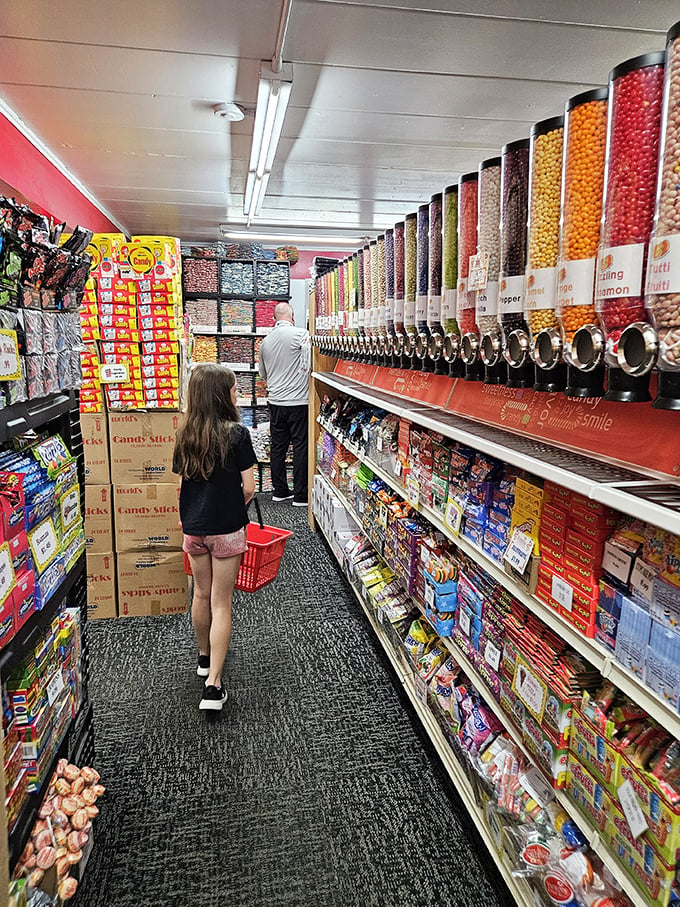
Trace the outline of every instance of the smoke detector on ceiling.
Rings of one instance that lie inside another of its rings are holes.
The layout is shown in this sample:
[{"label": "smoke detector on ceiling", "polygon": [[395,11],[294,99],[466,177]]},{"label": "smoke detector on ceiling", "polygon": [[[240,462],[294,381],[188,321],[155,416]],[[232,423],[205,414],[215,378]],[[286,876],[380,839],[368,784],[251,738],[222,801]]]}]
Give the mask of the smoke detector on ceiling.
[{"label": "smoke detector on ceiling", "polygon": [[246,114],[246,109],[241,105],[233,101],[217,103],[213,108],[214,115],[219,118],[225,119],[232,122],[237,122],[243,120]]}]

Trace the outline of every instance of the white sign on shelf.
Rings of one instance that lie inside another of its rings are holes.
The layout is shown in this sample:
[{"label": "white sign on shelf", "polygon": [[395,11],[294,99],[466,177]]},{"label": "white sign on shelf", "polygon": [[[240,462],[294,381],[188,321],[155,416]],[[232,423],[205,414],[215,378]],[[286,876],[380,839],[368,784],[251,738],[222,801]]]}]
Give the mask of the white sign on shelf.
[{"label": "white sign on shelf", "polygon": [[409,474],[406,481],[406,496],[408,501],[412,506],[417,507],[419,503],[420,493],[420,489],[418,481]]},{"label": "white sign on shelf", "polygon": [[123,363],[118,364],[102,364],[100,367],[100,381],[105,384],[114,383],[128,383],[128,366]]},{"label": "white sign on shelf", "polygon": [[524,573],[533,552],[534,542],[533,538],[519,529],[515,529],[509,543],[505,553],[504,558],[508,563],[520,573]]},{"label": "white sign on shelf", "polygon": [[421,704],[427,706],[427,698],[428,690],[427,683],[416,673],[414,677],[416,697]]},{"label": "white sign on shelf", "polygon": [[434,588],[430,583],[426,581],[425,584],[425,599],[426,603],[429,608],[433,608],[435,603],[435,592]]},{"label": "white sign on shelf", "polygon": [[459,625],[465,634],[469,637],[471,630],[470,617],[466,610],[462,608],[459,615]]},{"label": "white sign on shelf", "polygon": [[573,602],[573,594],[574,590],[571,585],[558,576],[554,575],[552,579],[551,594],[553,599],[563,606],[566,610],[571,611]]},{"label": "white sign on shelf", "polygon": [[487,640],[484,652],[484,661],[496,672],[499,670],[502,652],[491,640]]},{"label": "white sign on shelf", "polygon": [[446,506],[444,521],[445,526],[456,536],[460,535],[460,530],[463,514],[462,508],[454,501],[449,501]]},{"label": "white sign on shelf", "polygon": [[53,677],[49,682],[47,686],[47,696],[50,707],[54,705],[65,686],[62,669],[58,669]]},{"label": "white sign on shelf", "polygon": [[543,808],[554,799],[555,795],[553,788],[548,785],[541,772],[536,766],[532,766],[524,773],[519,776],[520,783],[534,800]]},{"label": "white sign on shelf", "polygon": [[629,826],[631,833],[634,838],[638,837],[648,828],[648,824],[640,805],[638,798],[630,781],[626,780],[619,787],[617,791],[620,804]]}]

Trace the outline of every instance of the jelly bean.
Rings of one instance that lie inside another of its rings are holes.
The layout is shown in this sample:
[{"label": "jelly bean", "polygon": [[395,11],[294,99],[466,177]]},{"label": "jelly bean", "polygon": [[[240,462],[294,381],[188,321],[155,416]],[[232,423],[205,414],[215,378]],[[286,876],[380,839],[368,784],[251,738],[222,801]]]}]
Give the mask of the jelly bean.
[{"label": "jelly bean", "polygon": [[[561,117],[546,124],[547,131],[541,131],[538,123],[536,132],[532,131],[528,233],[527,267],[531,269],[556,268],[559,250],[559,229],[563,142],[563,122]],[[548,304],[533,308],[527,307],[527,321],[533,337],[543,329],[555,327],[557,323],[556,307],[556,296],[544,300]]]},{"label": "jelly bean", "polygon": [[[562,218],[559,258],[565,261],[595,259],[599,244],[603,194],[607,109],[607,94],[605,90],[597,90],[579,95],[567,102],[565,114],[565,151],[564,156]],[[582,298],[574,305],[560,307],[559,315],[566,341],[570,344],[576,330],[585,325],[598,323],[593,299],[594,285],[586,300]]]},{"label": "jelly bean", "polygon": [[[680,233],[680,23],[676,23],[669,31],[667,38],[665,80],[666,84],[663,134],[664,140],[659,163],[660,168],[652,247],[652,261],[656,241],[664,236],[673,236]],[[659,333],[660,347],[660,369],[680,370],[680,294],[674,286],[669,292],[648,294],[646,298],[647,308]],[[673,251],[666,251],[665,256],[672,271],[677,267]]]},{"label": "jelly bean", "polygon": [[[610,118],[607,142],[607,160],[601,244],[601,258],[607,248],[633,244],[647,245],[651,231],[654,209],[662,103],[664,69],[662,55],[651,54],[622,64],[610,73]],[[622,330],[631,323],[646,320],[643,297],[637,292],[635,295],[598,299],[597,306],[601,322],[607,334],[607,362],[616,366],[616,352]],[[644,284],[645,261],[642,272],[636,275],[640,289]]]},{"label": "jelly bean", "polygon": [[[417,300],[427,300],[429,273],[429,205],[425,204],[418,207],[416,227],[416,294]],[[417,319],[416,323],[418,331],[427,333],[426,307],[417,306]]]},{"label": "jelly bean", "polygon": [[415,333],[415,308],[417,289],[417,213],[407,215],[405,219],[404,244],[404,288],[405,309],[404,327],[410,332]]},{"label": "jelly bean", "polygon": [[[254,303],[249,300],[223,300],[220,305],[220,311],[222,330],[229,330],[230,327],[237,326],[245,327],[250,331],[252,328],[254,309]],[[273,322],[270,322],[268,326],[272,326]]]},{"label": "jelly bean", "polygon": [[478,174],[474,172],[462,176],[459,182],[458,200],[458,282],[457,321],[461,333],[477,333],[475,317],[475,293],[467,291],[470,257],[477,253],[478,189]]},{"label": "jelly bean", "polygon": [[404,222],[397,222],[394,227],[394,279],[395,318],[394,321],[395,331],[400,334],[404,334],[404,320],[403,316],[404,304],[405,256],[405,226]]},{"label": "jelly bean", "polygon": [[[501,166],[500,157],[482,163],[480,167],[478,189],[478,253],[488,256],[487,282],[498,282],[500,262],[500,244]],[[479,297],[478,295],[476,320],[482,335],[494,331],[497,326],[497,306],[493,305],[493,311],[486,306],[483,314],[479,308]]]},{"label": "jelly bean", "polygon": [[377,325],[377,319],[374,314],[380,304],[380,286],[379,275],[378,252],[378,244],[377,240],[374,240],[369,243],[370,280],[371,290],[371,307],[372,313],[369,325],[372,331]]},{"label": "jelly bean", "polygon": [[429,235],[428,240],[429,262],[428,291],[430,295],[440,296],[442,287],[442,195],[438,194],[431,197],[429,209]]}]

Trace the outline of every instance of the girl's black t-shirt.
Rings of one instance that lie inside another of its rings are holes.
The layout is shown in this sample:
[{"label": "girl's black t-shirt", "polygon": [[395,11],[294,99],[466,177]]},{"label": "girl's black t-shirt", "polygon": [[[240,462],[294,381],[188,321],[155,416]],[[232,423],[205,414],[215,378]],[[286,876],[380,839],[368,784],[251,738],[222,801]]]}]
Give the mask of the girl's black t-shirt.
[{"label": "girl's black t-shirt", "polygon": [[[257,463],[249,431],[245,426],[236,423],[232,430],[231,442],[225,465],[216,467],[209,479],[192,480],[182,477],[179,503],[180,517],[184,534],[200,536],[229,534],[237,531],[249,523],[242,486],[241,473]],[[179,473],[176,462],[173,462],[173,471]]]}]

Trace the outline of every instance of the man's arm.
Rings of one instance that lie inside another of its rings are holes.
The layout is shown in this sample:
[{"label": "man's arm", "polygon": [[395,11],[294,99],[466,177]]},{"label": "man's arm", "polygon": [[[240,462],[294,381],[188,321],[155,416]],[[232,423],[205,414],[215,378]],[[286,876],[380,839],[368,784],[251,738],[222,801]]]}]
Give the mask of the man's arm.
[{"label": "man's arm", "polygon": [[263,343],[260,348],[259,356],[258,361],[258,370],[259,374],[265,382],[267,381],[266,368],[264,360],[265,358],[263,347]]}]

